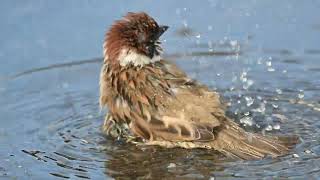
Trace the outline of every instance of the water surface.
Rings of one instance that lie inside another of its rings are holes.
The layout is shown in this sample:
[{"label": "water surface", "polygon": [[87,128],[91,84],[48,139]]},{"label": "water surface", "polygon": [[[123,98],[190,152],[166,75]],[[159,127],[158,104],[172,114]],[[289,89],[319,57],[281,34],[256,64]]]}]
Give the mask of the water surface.
[{"label": "water surface", "polygon": [[[0,177],[6,179],[91,179],[126,178],[155,179],[159,178],[202,179],[253,179],[265,177],[268,179],[277,177],[298,179],[305,177],[317,178],[320,174],[320,120],[320,45],[319,1],[228,1],[183,1],[185,2],[166,0],[160,4],[150,1],[117,2],[112,4],[102,1],[71,0],[67,1],[8,1],[1,1],[0,68]],[[295,134],[301,137],[301,142],[289,155],[275,159],[268,158],[257,161],[228,161],[214,151],[202,150],[164,149],[156,147],[138,147],[104,137],[100,130],[105,111],[100,111],[98,104],[98,81],[101,62],[103,36],[105,31],[115,19],[119,18],[129,11],[146,11],[161,23],[171,26],[169,30],[163,37],[166,58],[174,61],[192,77],[220,92],[229,107],[228,114],[249,131],[270,134]]]}]

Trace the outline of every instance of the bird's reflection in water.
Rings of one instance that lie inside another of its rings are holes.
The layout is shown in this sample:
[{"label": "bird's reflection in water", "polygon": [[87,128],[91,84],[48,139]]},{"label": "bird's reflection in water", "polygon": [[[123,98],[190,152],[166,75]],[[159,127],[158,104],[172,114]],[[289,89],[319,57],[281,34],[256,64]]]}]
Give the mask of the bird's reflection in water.
[{"label": "bird's reflection in water", "polygon": [[113,144],[111,145],[119,147],[117,150],[109,151],[107,153],[109,157],[105,164],[106,171],[104,172],[109,176],[118,179],[169,179],[173,177],[185,179],[203,178],[208,179],[215,175],[212,173],[225,170],[220,162],[227,160],[222,155],[217,152],[211,150],[195,149],[190,150],[179,148],[169,149],[153,146],[138,146],[123,143],[119,145]]}]

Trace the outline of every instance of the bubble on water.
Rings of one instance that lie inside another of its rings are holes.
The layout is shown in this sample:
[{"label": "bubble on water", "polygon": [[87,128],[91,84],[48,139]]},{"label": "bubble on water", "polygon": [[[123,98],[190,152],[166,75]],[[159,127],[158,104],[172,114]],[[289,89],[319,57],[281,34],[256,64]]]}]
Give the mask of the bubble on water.
[{"label": "bubble on water", "polygon": [[242,124],[244,124],[244,126],[252,126],[253,125],[253,121],[252,117],[247,117],[249,116],[242,118],[240,120],[241,125]]},{"label": "bubble on water", "polygon": [[201,38],[201,34],[200,33],[195,36],[195,37],[199,39]]},{"label": "bubble on water", "polygon": [[245,99],[247,103],[246,105],[249,107],[254,103],[254,99],[251,97],[245,97]]},{"label": "bubble on water", "polygon": [[237,103],[240,104],[241,102],[242,101],[238,100]]},{"label": "bubble on water", "polygon": [[272,104],[273,108],[277,109],[279,106],[276,104]]},{"label": "bubble on water", "polygon": [[278,130],[280,130],[280,124],[275,124],[273,127],[273,129]]},{"label": "bubble on water", "polygon": [[280,89],[276,89],[277,94],[282,94],[282,90]]},{"label": "bubble on water", "polygon": [[213,26],[211,25],[210,25],[206,28],[210,31],[212,31],[213,30]]},{"label": "bubble on water", "polygon": [[182,9],[185,11],[187,11],[187,8],[185,7]]},{"label": "bubble on water", "polygon": [[286,72],[287,74],[287,70],[286,70],[281,71],[285,74]]},{"label": "bubble on water", "polygon": [[218,76],[221,76],[221,74],[219,73],[215,74]]},{"label": "bubble on water", "polygon": [[265,126],[265,130],[268,131],[272,131],[273,129],[274,128],[270,125],[269,124],[266,128]]}]

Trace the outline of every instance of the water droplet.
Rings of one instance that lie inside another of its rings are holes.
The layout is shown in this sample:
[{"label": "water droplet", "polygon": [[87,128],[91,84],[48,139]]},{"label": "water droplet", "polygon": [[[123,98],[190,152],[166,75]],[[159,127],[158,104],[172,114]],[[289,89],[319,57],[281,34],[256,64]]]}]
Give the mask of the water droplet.
[{"label": "water droplet", "polygon": [[232,78],[232,82],[236,82],[238,78],[237,76],[233,76]]},{"label": "water droplet", "polygon": [[305,150],[305,153],[309,154],[313,152],[309,150]]},{"label": "water droplet", "polygon": [[247,78],[246,84],[243,85],[244,90],[245,89],[249,89],[248,88],[253,85],[254,81],[252,80],[248,80]]},{"label": "water droplet", "polygon": [[236,40],[230,40],[230,42],[229,42],[232,47],[235,47],[238,43],[238,41]]},{"label": "water droplet", "polygon": [[252,97],[245,97],[245,99],[247,103],[246,105],[249,107],[253,104],[254,100]]},{"label": "water droplet", "polygon": [[264,113],[266,109],[265,104],[266,103],[261,103],[259,107],[253,110],[254,111],[262,113]]},{"label": "water droplet", "polygon": [[252,117],[245,117],[240,119],[240,123],[244,124],[244,126],[252,126],[253,124],[253,122]]},{"label": "water droplet", "polygon": [[275,124],[273,127],[273,129],[278,130],[280,130],[280,124]]},{"label": "water droplet", "polygon": [[298,158],[301,157],[297,154],[296,154],[291,155],[295,158]]},{"label": "water droplet", "polygon": [[276,89],[277,94],[282,94],[282,90],[280,89]]},{"label": "water droplet", "polygon": [[272,66],[272,62],[271,61],[267,61],[266,64],[269,68],[270,67]]},{"label": "water droplet", "polygon": [[171,163],[166,167],[169,168],[176,168],[176,164],[175,163]]},{"label": "water droplet", "polygon": [[301,92],[298,93],[298,97],[299,99],[303,99],[304,98],[304,94],[303,90],[298,90]]},{"label": "water droplet", "polygon": [[242,72],[241,76],[240,74],[240,79],[242,82],[246,82],[247,81],[247,77],[245,76],[247,76],[247,72],[243,71],[245,72]]},{"label": "water droplet", "polygon": [[270,67],[267,69],[269,72],[274,72],[276,70],[274,68]]},{"label": "water droplet", "polygon": [[273,127],[270,125],[269,125],[264,129],[267,131],[272,131]]}]

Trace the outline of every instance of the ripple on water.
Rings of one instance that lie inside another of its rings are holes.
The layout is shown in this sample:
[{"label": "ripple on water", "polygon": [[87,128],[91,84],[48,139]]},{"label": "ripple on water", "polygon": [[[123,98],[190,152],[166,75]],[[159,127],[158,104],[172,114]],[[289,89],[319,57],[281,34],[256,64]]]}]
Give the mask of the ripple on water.
[{"label": "ripple on water", "polygon": [[[98,84],[91,79],[98,79],[99,64],[83,64],[67,68],[61,67],[19,76],[20,81],[32,78],[34,82],[40,76],[46,76],[46,81],[36,81],[38,86],[44,88],[41,92],[33,90],[39,87],[26,88],[22,92],[14,91],[15,95],[10,95],[15,99],[24,96],[22,100],[8,106],[8,110],[17,112],[23,120],[24,129],[16,132],[25,136],[21,141],[33,141],[29,143],[25,143],[17,148],[24,155],[23,159],[30,164],[37,162],[43,171],[51,177],[69,178],[100,179],[105,177],[124,178],[170,178],[174,177],[183,179],[219,177],[235,178],[288,177],[301,177],[305,175],[315,176],[319,174],[319,161],[320,156],[318,119],[320,112],[315,109],[319,107],[319,102],[298,97],[299,88],[283,88],[279,86],[271,86],[266,89],[260,89],[261,85],[267,82],[272,85],[272,81],[276,81],[280,75],[283,81],[287,80],[285,75],[270,73],[261,76],[261,71],[254,71],[242,68],[248,63],[239,59],[235,61],[229,60],[225,61],[221,55],[213,62],[209,57],[201,59],[203,65],[211,68],[202,68],[204,72],[198,73],[197,79],[206,81],[209,76],[218,80],[216,82],[208,81],[209,85],[215,86],[229,104],[228,114],[250,131],[263,132],[270,134],[298,134],[302,141],[291,154],[277,159],[267,159],[256,161],[241,161],[231,162],[214,151],[206,150],[164,149],[157,147],[138,147],[106,138],[101,134],[100,129],[104,115],[98,108]],[[192,61],[180,64],[191,74],[198,70],[194,67],[190,68]],[[227,69],[218,68],[232,63],[234,73],[230,76]],[[78,78],[82,71],[88,72],[82,79]],[[246,88],[242,87],[249,80],[254,81]],[[16,124],[11,130],[17,130],[22,124]],[[278,63],[273,60],[270,66],[277,67]],[[40,85],[49,81],[50,88]],[[292,81],[299,87],[302,81]],[[307,81],[308,87],[314,87],[313,83]],[[67,76],[61,78],[56,74],[67,74]],[[0,173],[5,174],[5,169],[0,167]],[[228,82],[220,77],[231,78]],[[309,91],[317,91],[316,88],[309,88]],[[222,76],[216,76],[216,69]],[[266,132],[268,125],[273,128]],[[28,167],[31,171],[39,170]],[[21,139],[15,139],[18,143]],[[275,128],[278,124],[279,128]]]}]

